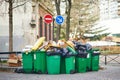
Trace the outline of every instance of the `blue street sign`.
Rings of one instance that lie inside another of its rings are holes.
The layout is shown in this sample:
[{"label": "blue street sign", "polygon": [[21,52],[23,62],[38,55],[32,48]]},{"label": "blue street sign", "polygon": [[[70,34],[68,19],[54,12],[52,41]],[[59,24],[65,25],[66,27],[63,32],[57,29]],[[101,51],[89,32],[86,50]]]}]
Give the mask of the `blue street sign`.
[{"label": "blue street sign", "polygon": [[61,25],[64,21],[64,18],[60,15],[58,15],[55,20],[57,24]]}]

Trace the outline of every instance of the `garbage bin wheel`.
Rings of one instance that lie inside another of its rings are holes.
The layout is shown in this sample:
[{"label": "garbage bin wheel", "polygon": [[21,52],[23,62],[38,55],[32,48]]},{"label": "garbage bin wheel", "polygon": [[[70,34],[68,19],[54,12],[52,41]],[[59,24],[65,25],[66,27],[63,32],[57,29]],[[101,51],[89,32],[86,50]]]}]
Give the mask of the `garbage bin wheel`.
[{"label": "garbage bin wheel", "polygon": [[75,70],[70,70],[70,74],[74,74],[75,72]]},{"label": "garbage bin wheel", "polygon": [[31,73],[35,73],[34,69],[33,71],[32,69]]},{"label": "garbage bin wheel", "polygon": [[15,69],[14,72],[17,73],[17,69]]},{"label": "garbage bin wheel", "polygon": [[42,71],[40,70],[36,73],[41,74],[42,74]]},{"label": "garbage bin wheel", "polygon": [[14,72],[17,73],[23,73],[23,69],[21,69],[17,68],[17,70],[16,68]]},{"label": "garbage bin wheel", "polygon": [[45,74],[48,74],[48,71],[46,71]]},{"label": "garbage bin wheel", "polygon": [[25,71],[23,69],[19,69],[21,74],[22,73]]},{"label": "garbage bin wheel", "polygon": [[22,69],[22,73],[25,73],[24,69]]},{"label": "garbage bin wheel", "polygon": [[91,71],[93,70],[89,69],[89,67],[85,68],[88,70],[86,71]]}]

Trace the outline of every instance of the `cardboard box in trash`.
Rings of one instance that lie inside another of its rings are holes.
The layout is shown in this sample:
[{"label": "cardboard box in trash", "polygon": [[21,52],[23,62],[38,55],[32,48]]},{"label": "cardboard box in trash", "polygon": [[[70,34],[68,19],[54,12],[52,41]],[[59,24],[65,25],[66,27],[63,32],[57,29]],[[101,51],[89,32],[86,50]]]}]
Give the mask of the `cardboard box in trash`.
[{"label": "cardboard box in trash", "polygon": [[15,55],[17,54],[10,54],[9,57],[8,61],[6,62],[8,62],[8,66],[12,67],[16,67],[21,66],[22,62],[22,57],[20,56]]},{"label": "cardboard box in trash", "polygon": [[8,63],[9,65],[7,66],[13,67],[17,67],[21,66],[21,62],[22,63],[20,60],[16,59],[8,59]]},{"label": "cardboard box in trash", "polygon": [[57,44],[58,46],[62,48],[66,48],[68,46],[74,49],[74,43],[72,41],[60,40],[59,40]]},{"label": "cardboard box in trash", "polygon": [[45,47],[44,46],[45,51],[46,51],[52,47],[65,48],[68,46],[69,46],[74,49],[74,45],[72,41],[59,40],[57,43],[54,41],[49,41]]}]

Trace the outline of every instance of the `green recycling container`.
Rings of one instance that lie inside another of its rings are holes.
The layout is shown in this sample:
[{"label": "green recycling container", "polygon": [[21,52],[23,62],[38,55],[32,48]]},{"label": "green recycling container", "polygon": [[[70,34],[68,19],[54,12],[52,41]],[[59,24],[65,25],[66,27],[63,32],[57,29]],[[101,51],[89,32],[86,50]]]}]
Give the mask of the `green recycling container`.
[{"label": "green recycling container", "polygon": [[99,69],[99,57],[100,53],[99,49],[95,49],[93,50],[92,59],[92,64],[91,62],[92,67],[92,71],[98,71]]},{"label": "green recycling container", "polygon": [[61,56],[60,69],[60,73],[62,74],[66,73],[66,69],[65,62],[65,57],[63,56]]},{"label": "green recycling container", "polygon": [[66,70],[66,74],[71,74],[75,73],[75,56],[69,56],[65,57],[65,64]]},{"label": "green recycling container", "polygon": [[61,56],[58,54],[53,53],[55,52],[51,52],[49,56],[47,53],[47,70],[48,74],[60,74],[60,64]]},{"label": "green recycling container", "polygon": [[23,72],[28,73],[34,72],[33,71],[33,59],[34,61],[33,56],[34,52],[23,52],[22,54],[22,58],[23,68]]},{"label": "green recycling container", "polygon": [[35,51],[34,54],[34,72],[39,73],[39,74],[46,73],[46,52],[44,51]]},{"label": "green recycling container", "polygon": [[93,50],[88,50],[87,53],[88,51],[87,60],[87,71],[91,71],[92,69],[92,64],[91,66],[92,60],[91,56],[92,57]]},{"label": "green recycling container", "polygon": [[80,54],[76,56],[76,64],[75,62],[76,66],[75,64],[76,70],[78,73],[83,73],[87,71],[87,67],[86,69],[87,65],[87,53],[82,53],[84,54]]}]

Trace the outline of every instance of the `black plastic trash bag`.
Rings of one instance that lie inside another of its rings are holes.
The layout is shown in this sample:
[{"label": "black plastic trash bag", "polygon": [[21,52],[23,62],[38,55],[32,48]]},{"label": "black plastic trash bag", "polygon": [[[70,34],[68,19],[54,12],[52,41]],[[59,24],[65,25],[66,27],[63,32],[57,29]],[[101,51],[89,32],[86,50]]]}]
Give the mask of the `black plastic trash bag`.
[{"label": "black plastic trash bag", "polygon": [[46,55],[61,55],[62,53],[61,48],[55,47],[52,46],[46,53],[48,54]]},{"label": "black plastic trash bag", "polygon": [[85,43],[86,49],[87,50],[91,50],[92,49],[92,45],[91,45],[87,43],[86,45]]},{"label": "black plastic trash bag", "polygon": [[86,52],[81,52],[79,53],[75,56],[82,58],[87,58],[88,53]]},{"label": "black plastic trash bag", "polygon": [[69,52],[67,48],[62,48],[61,51],[61,55],[64,56],[68,54]]}]

